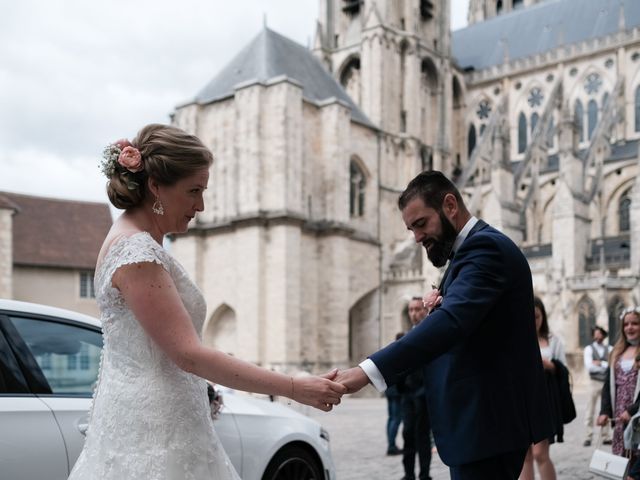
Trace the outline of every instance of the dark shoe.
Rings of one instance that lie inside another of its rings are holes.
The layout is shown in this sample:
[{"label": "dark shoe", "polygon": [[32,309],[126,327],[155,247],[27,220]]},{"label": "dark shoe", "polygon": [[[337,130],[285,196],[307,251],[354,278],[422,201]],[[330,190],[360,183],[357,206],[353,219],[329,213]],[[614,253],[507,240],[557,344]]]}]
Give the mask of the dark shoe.
[{"label": "dark shoe", "polygon": [[612,440],[610,439],[606,439],[602,441],[603,445],[610,445],[612,444]]},{"label": "dark shoe", "polygon": [[397,448],[398,447],[392,446],[394,447],[389,447],[386,453],[389,456],[400,455],[402,454],[402,450]]},{"label": "dark shoe", "polygon": [[408,477],[404,476],[399,480],[415,480],[415,477]]},{"label": "dark shoe", "polygon": [[588,439],[584,441],[583,444],[584,447],[587,447],[591,446],[591,440]]}]

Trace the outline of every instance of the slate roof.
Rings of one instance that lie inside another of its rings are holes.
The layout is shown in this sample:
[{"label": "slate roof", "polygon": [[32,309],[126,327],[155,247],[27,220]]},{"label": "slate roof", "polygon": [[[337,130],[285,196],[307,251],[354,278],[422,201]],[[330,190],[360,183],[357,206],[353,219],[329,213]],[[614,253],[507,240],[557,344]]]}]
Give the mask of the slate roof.
[{"label": "slate roof", "polygon": [[529,7],[515,10],[469,26],[452,33],[452,47],[453,57],[461,68],[479,70],[504,63],[505,57],[505,47],[509,61],[538,54],[559,47],[605,36],[619,31],[620,8],[621,2],[624,8],[625,29],[629,29],[640,26],[640,0],[548,0]]},{"label": "slate roof", "polygon": [[15,208],[16,212],[13,216],[13,263],[17,265],[88,269],[94,269],[101,245],[112,224],[111,214],[107,204],[46,198],[4,192],[0,192],[0,197]]},{"label": "slate roof", "polygon": [[304,98],[315,103],[334,97],[349,105],[353,120],[370,126],[374,126],[348,95],[343,88],[331,75],[309,49],[265,27],[257,36],[234,57],[229,64],[220,71],[217,76],[196,95],[195,101],[200,104],[209,103],[233,96],[236,86],[253,82],[265,83],[273,78],[285,76],[297,82],[302,86]]}]

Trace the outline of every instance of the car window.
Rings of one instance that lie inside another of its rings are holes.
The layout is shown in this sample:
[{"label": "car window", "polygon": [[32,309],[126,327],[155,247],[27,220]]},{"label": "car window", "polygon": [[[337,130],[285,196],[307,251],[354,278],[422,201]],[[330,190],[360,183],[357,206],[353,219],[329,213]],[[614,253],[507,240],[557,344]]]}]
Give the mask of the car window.
[{"label": "car window", "polygon": [[8,343],[2,330],[0,330],[0,394],[26,394],[30,393],[27,381],[24,376],[20,368],[20,365]]},{"label": "car window", "polygon": [[64,395],[91,396],[97,377],[102,346],[102,336],[100,332],[92,329],[70,324],[47,320],[18,317],[10,317],[10,320],[28,347],[49,384],[54,395]]}]

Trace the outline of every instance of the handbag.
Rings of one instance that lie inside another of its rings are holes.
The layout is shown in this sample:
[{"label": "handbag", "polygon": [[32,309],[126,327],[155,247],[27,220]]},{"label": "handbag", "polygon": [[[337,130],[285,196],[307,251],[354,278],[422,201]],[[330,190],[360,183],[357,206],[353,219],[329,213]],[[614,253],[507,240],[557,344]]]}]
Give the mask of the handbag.
[{"label": "handbag", "polygon": [[589,466],[589,471],[605,478],[613,480],[625,480],[628,468],[629,458],[618,456],[600,449],[596,449],[593,453]]}]

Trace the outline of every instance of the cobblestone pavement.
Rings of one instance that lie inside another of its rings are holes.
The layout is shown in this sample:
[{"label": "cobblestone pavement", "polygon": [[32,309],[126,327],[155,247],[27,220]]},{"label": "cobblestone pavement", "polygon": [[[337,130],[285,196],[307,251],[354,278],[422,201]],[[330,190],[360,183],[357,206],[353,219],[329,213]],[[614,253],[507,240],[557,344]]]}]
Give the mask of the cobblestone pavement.
[{"label": "cobblestone pavement", "polygon": [[[385,398],[355,398],[347,396],[343,398],[342,404],[329,414],[315,410],[304,412],[320,422],[330,432],[332,453],[336,467],[338,480],[400,480],[403,475],[401,456],[386,457],[386,440],[385,429],[387,414]],[[584,415],[586,396],[584,392],[576,389],[573,394],[579,417],[565,427],[564,443],[551,445],[551,454],[559,480],[595,480],[600,478],[588,472],[589,461],[595,447],[583,447]],[[435,453],[432,460],[430,476],[435,480],[449,480],[448,469]],[[401,430],[398,435],[398,445],[402,445]]]}]

